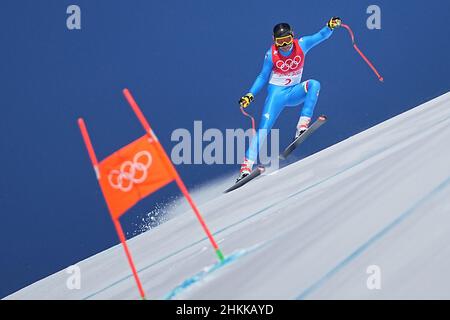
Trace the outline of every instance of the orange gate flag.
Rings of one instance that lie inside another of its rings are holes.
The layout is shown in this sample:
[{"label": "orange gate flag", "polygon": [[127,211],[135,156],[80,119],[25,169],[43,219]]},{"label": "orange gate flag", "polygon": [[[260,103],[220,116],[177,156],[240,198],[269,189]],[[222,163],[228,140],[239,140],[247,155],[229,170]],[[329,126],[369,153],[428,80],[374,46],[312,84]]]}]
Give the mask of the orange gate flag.
[{"label": "orange gate flag", "polygon": [[82,118],[78,118],[78,124],[90,158],[118,235],[123,247],[137,285],[142,299],[146,298],[145,293],[130,252],[119,219],[124,213],[142,199],[174,180],[190,205],[203,229],[211,243],[220,261],[225,261],[222,253],[182,180],[178,174],[174,166],[164,150],[136,102],[128,89],[124,89],[123,94],[141,123],[146,133],[145,135],[115,152],[100,162],[97,158],[85,124]]},{"label": "orange gate flag", "polygon": [[99,182],[113,218],[118,218],[139,201],[167,184],[175,180],[175,175],[171,165],[167,163],[166,157],[160,154],[160,150],[155,145],[157,142],[147,134],[117,151],[99,163]]}]

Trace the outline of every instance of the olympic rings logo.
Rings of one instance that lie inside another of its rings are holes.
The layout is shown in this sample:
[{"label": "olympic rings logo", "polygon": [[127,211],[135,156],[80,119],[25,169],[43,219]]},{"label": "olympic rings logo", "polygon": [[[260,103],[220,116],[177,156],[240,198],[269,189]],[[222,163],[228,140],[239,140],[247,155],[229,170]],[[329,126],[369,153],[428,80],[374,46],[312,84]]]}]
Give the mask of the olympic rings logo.
[{"label": "olympic rings logo", "polygon": [[134,184],[138,184],[143,182],[147,179],[148,175],[148,170],[152,163],[152,158],[151,154],[147,151],[140,151],[134,156],[133,161],[126,161],[121,165],[120,170],[115,169],[110,172],[108,176],[108,180],[111,186],[116,189],[126,192],[130,191],[133,188]]},{"label": "olympic rings logo", "polygon": [[286,72],[290,70],[294,70],[299,67],[300,63],[301,63],[302,59],[300,56],[296,56],[294,59],[290,59],[290,58],[284,61],[281,60],[277,61],[276,66],[276,67],[284,72]]}]

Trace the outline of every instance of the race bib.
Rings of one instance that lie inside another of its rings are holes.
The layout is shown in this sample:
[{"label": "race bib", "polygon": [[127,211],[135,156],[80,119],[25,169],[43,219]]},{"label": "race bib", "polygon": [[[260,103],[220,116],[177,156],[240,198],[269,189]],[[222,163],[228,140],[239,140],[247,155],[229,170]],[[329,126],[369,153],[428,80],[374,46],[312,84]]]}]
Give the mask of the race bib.
[{"label": "race bib", "polygon": [[292,86],[301,83],[303,68],[301,68],[301,69],[291,73],[287,74],[281,74],[274,71],[272,73],[269,82],[271,84],[279,86]]}]

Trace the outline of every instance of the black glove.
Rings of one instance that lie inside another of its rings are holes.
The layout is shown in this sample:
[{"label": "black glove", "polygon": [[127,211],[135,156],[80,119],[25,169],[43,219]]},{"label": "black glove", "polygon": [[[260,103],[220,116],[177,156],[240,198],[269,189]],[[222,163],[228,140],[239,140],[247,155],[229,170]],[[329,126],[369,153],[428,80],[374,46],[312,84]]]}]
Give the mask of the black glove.
[{"label": "black glove", "polygon": [[327,25],[331,30],[335,30],[334,29],[341,26],[342,22],[342,20],[338,17],[333,17],[328,21]]},{"label": "black glove", "polygon": [[247,93],[246,95],[240,98],[239,103],[241,107],[245,108],[249,106],[250,104],[254,99],[254,97],[252,93]]}]

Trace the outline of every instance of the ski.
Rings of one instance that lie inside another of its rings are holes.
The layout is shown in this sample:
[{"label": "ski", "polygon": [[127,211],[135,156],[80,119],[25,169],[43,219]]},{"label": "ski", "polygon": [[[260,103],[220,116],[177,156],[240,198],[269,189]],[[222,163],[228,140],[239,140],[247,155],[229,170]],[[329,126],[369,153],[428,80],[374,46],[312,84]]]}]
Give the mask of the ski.
[{"label": "ski", "polygon": [[280,159],[285,160],[299,145],[303,142],[313,133],[323,125],[327,121],[327,117],[325,115],[321,115],[309,128],[307,131],[302,134],[285,149],[279,156]]},{"label": "ski", "polygon": [[251,172],[251,174],[241,180],[225,191],[224,193],[228,193],[229,192],[237,189],[248,183],[248,182],[261,175],[265,170],[266,169],[262,166],[259,166]]}]

